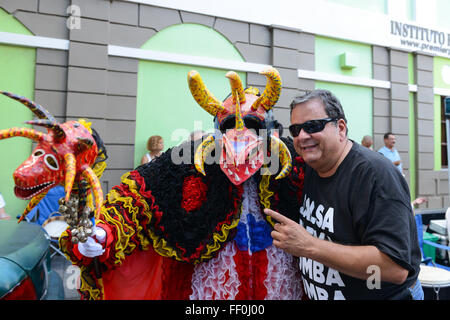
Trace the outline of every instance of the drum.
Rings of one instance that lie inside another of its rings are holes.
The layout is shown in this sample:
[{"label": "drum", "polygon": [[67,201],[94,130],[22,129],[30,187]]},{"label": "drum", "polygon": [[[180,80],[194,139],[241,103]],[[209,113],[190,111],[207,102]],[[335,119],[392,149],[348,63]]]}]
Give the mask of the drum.
[{"label": "drum", "polygon": [[430,266],[420,265],[419,281],[421,282],[424,293],[425,300],[450,300],[450,271],[441,268]]},{"label": "drum", "polygon": [[43,222],[42,227],[45,230],[52,240],[58,240],[62,233],[67,229],[69,225],[65,222],[63,217],[61,216],[53,216]]}]

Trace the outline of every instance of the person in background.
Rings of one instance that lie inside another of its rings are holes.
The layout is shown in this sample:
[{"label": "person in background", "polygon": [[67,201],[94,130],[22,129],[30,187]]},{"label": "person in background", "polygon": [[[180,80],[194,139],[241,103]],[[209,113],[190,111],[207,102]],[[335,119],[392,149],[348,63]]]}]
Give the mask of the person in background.
[{"label": "person in background", "polygon": [[2,195],[0,193],[0,220],[9,220],[10,218],[10,216],[6,213],[5,206],[6,204]]},{"label": "person in background", "polygon": [[400,156],[398,152],[394,147],[396,142],[396,137],[393,133],[389,132],[387,132],[384,136],[384,144],[386,145],[377,151],[389,159],[399,171],[403,174],[402,165]]},{"label": "person in background", "polygon": [[141,158],[141,165],[149,162],[153,159],[161,155],[161,154],[164,149],[164,141],[162,137],[158,135],[154,135],[149,138],[147,142],[147,148],[148,152]]},{"label": "person in background", "polygon": [[412,203],[411,202],[413,209],[422,204],[428,202],[428,199],[424,197],[420,197],[416,198]]},{"label": "person in background", "polygon": [[361,145],[369,149],[373,150],[372,145],[373,147],[373,140],[371,136],[369,135],[365,135],[362,140],[361,143]]}]

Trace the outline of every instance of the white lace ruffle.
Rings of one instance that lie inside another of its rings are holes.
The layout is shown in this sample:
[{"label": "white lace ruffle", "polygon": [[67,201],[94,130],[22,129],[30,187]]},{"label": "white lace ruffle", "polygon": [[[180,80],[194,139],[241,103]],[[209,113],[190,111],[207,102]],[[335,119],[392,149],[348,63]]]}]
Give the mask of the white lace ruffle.
[{"label": "white lace ruffle", "polygon": [[241,218],[240,222],[247,223],[247,214],[252,214],[257,222],[266,220],[265,219],[261,211],[259,200],[258,191],[258,187],[257,183],[252,179],[248,179],[250,180],[245,181],[243,185],[243,194],[242,209]]},{"label": "white lace ruffle", "polygon": [[[192,283],[191,287],[193,292],[190,297],[191,300],[234,300],[238,293],[241,284],[239,278],[236,268],[234,257],[238,249],[232,240],[221,250],[216,257],[208,261],[196,265],[192,277]],[[296,300],[301,299],[303,293],[301,283],[301,279],[298,264],[295,258],[272,245],[265,249],[268,261],[267,270],[267,274],[264,284],[267,289],[267,295],[265,299],[270,300]],[[245,224],[248,232],[248,221],[247,215],[252,215],[256,221],[265,221],[264,216],[261,212],[257,190],[257,184],[253,179],[249,179],[243,185],[244,189],[240,224]],[[248,241],[248,247],[250,249],[252,238],[247,233]],[[250,255],[253,253],[249,250]]]},{"label": "white lace ruffle", "polygon": [[249,233],[250,230],[248,224],[248,215],[254,216],[253,217],[257,223],[265,220],[261,211],[257,189],[258,187],[256,181],[253,179],[249,179],[243,183],[243,196],[241,214],[239,224],[244,225],[247,232],[247,246],[250,256],[252,253],[250,249],[252,244],[251,243],[253,239]]},{"label": "white lace ruffle", "polygon": [[234,256],[237,250],[233,242],[228,242],[216,257],[206,262],[202,263],[196,265],[192,277],[192,290],[193,292],[190,297],[191,300],[234,300],[239,290],[240,282],[236,269],[236,265],[234,261]]},{"label": "white lace ruffle", "polygon": [[266,250],[268,262],[267,271],[267,276],[263,283],[267,289],[267,293],[266,300],[298,300],[302,298],[303,292],[301,284],[301,276],[296,258],[286,253],[273,245],[265,249]]}]

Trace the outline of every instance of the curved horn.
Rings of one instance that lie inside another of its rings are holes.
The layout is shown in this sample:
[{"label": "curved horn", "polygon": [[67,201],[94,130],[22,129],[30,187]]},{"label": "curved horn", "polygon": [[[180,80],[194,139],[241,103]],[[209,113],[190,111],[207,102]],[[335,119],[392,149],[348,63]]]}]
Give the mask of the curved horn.
[{"label": "curved horn", "polygon": [[272,135],[271,136],[271,147],[272,153],[278,151],[279,155],[279,158],[282,165],[282,168],[280,172],[275,179],[277,180],[286,177],[290,172],[292,168],[292,158],[289,150],[285,144],[278,138]]},{"label": "curved horn", "polygon": [[215,146],[214,137],[210,135],[198,146],[194,156],[194,162],[196,170],[204,175],[206,175],[204,168],[204,162],[207,155],[213,150]]},{"label": "curved horn", "polygon": [[261,104],[268,112],[278,100],[281,90],[281,77],[278,71],[274,68],[271,67],[259,73],[267,76],[267,83],[264,91],[260,97],[254,102],[251,108],[255,111]]},{"label": "curved horn", "polygon": [[28,108],[40,119],[47,119],[53,122],[56,122],[55,118],[43,107],[40,105],[24,97],[16,95],[12,93],[3,91],[0,91],[0,93],[23,104]]},{"label": "curved horn", "polygon": [[193,70],[188,73],[188,82],[191,93],[194,98],[199,105],[206,111],[212,115],[216,117],[217,113],[222,111],[225,109],[220,101],[212,95],[212,93],[207,89],[202,80],[198,72]]},{"label": "curved horn", "polygon": [[65,132],[64,131],[58,123],[46,119],[42,119],[40,120],[34,120],[26,121],[25,123],[27,124],[45,127],[53,131],[54,132],[54,136],[57,141],[59,141],[63,140],[66,136]]},{"label": "curved horn", "polygon": [[236,100],[236,104],[235,119],[235,129],[238,130],[242,130],[244,127],[244,120],[243,122],[241,111],[240,104],[239,100]]},{"label": "curved horn", "polygon": [[76,160],[75,156],[71,153],[67,153],[64,157],[65,169],[65,203],[68,203],[75,179],[76,173]]},{"label": "curved horn", "polygon": [[88,182],[91,186],[93,191],[95,202],[95,217],[98,218],[100,213],[101,207],[103,203],[103,194],[100,182],[91,167],[87,167],[82,173],[82,175]]},{"label": "curved horn", "polygon": [[0,140],[9,138],[14,137],[25,137],[37,142],[43,141],[45,134],[40,132],[33,129],[25,128],[18,128],[14,127],[9,129],[0,130]]},{"label": "curved horn", "polygon": [[241,104],[245,103],[246,100],[244,91],[243,86],[241,80],[239,76],[236,72],[231,71],[226,74],[226,76],[230,81],[231,90],[233,98],[234,103],[236,103],[237,99],[238,96],[239,98],[240,105]]}]

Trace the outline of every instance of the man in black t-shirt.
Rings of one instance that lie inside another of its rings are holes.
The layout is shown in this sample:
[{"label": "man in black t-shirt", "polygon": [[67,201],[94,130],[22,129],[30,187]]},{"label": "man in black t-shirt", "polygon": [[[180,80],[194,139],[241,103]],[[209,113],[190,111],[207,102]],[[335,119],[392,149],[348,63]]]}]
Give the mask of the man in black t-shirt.
[{"label": "man in black t-shirt", "polygon": [[404,178],[389,161],[381,155],[362,147],[347,137],[347,122],[341,105],[335,96],[327,90],[316,90],[294,99],[291,105],[291,125],[289,129],[294,139],[295,149],[306,162],[303,202],[300,212],[300,224],[266,208],[265,212],[278,221],[272,234],[274,244],[299,258],[305,292],[310,299],[423,299],[423,292],[418,279],[420,256],[416,227],[411,207],[408,187]]}]

